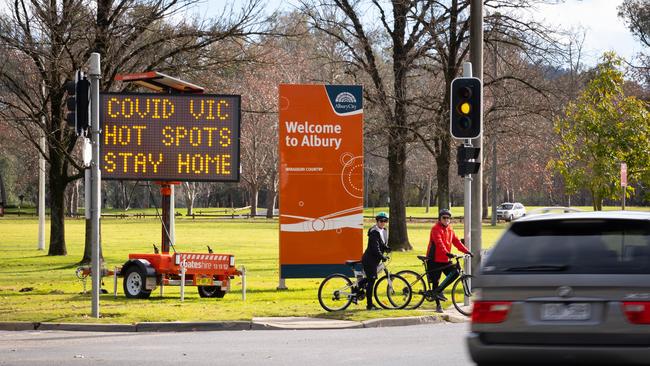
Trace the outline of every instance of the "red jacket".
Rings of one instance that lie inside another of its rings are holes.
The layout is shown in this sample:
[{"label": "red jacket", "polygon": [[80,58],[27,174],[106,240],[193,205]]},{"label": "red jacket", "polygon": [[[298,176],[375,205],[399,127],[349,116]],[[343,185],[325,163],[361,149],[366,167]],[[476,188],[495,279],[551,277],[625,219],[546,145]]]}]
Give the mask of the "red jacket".
[{"label": "red jacket", "polygon": [[452,244],[459,250],[464,253],[469,254],[469,249],[463,245],[463,243],[458,238],[449,224],[446,228],[439,221],[431,228],[429,244],[427,251],[427,257],[433,258],[434,262],[445,263],[449,262],[449,259],[446,254],[450,253]]}]

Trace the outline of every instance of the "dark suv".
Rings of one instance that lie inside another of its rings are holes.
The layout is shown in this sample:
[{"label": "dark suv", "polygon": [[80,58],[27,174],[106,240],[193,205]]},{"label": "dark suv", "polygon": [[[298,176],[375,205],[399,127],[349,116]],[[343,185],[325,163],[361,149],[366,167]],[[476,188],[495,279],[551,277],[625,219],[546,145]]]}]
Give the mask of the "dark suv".
[{"label": "dark suv", "polygon": [[479,365],[530,364],[650,364],[650,213],[623,211],[616,211],[528,216],[514,222],[499,240],[484,263],[474,284],[476,291],[470,332],[467,341],[472,359]]}]

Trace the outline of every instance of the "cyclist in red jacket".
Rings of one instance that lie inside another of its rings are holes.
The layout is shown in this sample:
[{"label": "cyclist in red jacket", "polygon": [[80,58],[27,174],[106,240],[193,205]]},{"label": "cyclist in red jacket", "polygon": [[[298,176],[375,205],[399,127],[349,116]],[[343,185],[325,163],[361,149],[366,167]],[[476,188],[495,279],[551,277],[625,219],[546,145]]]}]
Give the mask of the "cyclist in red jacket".
[{"label": "cyclist in red jacket", "polygon": [[[432,227],[427,252],[427,276],[430,283],[435,287],[432,294],[436,297],[437,311],[442,312],[439,300],[448,301],[443,293],[444,289],[458,277],[459,273],[451,263],[450,259],[452,258],[451,249],[452,244],[460,251],[467,254],[472,255],[466,246],[458,238],[450,225],[451,219],[451,212],[447,209],[443,209],[439,211],[439,218],[437,223]],[[440,285],[437,284],[443,271],[446,277]]]}]

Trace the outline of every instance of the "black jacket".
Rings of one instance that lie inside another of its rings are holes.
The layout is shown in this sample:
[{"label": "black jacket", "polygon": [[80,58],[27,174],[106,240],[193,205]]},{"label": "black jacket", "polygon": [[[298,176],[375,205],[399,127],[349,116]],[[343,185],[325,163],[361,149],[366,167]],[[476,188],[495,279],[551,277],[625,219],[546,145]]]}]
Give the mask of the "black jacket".
[{"label": "black jacket", "polygon": [[383,256],[383,253],[391,251],[387,244],[383,241],[381,233],[382,230],[386,232],[385,233],[387,238],[387,230],[385,229],[381,229],[375,225],[369,229],[368,234],[368,245],[362,257],[362,261],[366,263],[371,262],[375,262],[378,264],[381,260]]}]

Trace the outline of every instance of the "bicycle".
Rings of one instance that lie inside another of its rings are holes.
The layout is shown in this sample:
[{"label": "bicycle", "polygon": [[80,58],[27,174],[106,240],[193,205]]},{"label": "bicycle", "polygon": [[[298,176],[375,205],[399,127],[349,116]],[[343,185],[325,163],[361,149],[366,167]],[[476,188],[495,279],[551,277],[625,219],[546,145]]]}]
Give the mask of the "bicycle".
[{"label": "bicycle", "polygon": [[[356,305],[360,301],[365,299],[365,286],[359,286],[360,281],[365,278],[365,274],[361,266],[362,261],[353,261],[349,260],[344,263],[352,268],[355,278],[354,282],[345,274],[337,273],[327,276],[320,285],[318,291],[318,299],[321,306],[327,311],[336,311],[345,310],[353,301]],[[378,267],[377,272],[384,272],[384,276],[378,279],[375,284],[373,290],[375,302],[385,309],[402,309],[407,306],[411,299],[412,294],[411,289],[407,280],[400,276],[392,273],[388,270],[385,263],[381,262]]]},{"label": "bicycle", "polygon": [[[426,272],[420,274],[411,270],[403,270],[396,273],[407,280],[412,289],[412,300],[413,304],[409,304],[404,308],[415,309],[421,306],[425,299],[430,302],[435,301],[435,297],[433,285],[423,279],[428,273],[426,263],[429,257],[423,256],[417,256],[423,263]],[[469,255],[454,255],[453,259],[457,261],[437,270],[440,271],[454,266],[459,273],[459,276],[452,285],[451,294],[451,301],[458,312],[466,316],[470,316],[472,312],[463,308],[464,304],[464,297],[472,298],[471,283],[473,276],[465,273],[460,263],[461,258],[469,257]]]}]

